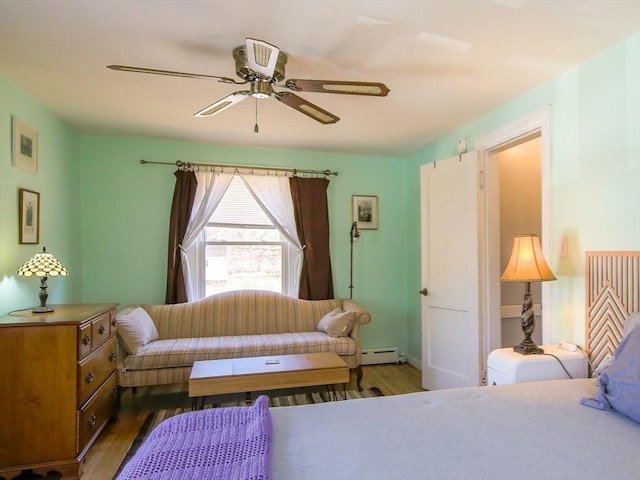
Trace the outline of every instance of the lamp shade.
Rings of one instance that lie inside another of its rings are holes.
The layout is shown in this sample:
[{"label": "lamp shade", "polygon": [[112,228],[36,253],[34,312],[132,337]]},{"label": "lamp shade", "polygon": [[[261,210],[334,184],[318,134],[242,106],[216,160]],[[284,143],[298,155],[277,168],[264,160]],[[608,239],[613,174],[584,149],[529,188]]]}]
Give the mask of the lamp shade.
[{"label": "lamp shade", "polygon": [[46,247],[43,247],[42,252],[36,254],[19,268],[17,272],[18,276],[24,276],[29,277],[34,275],[38,277],[62,276],[66,276],[68,273],[67,269],[51,254],[46,251]]},{"label": "lamp shade", "polygon": [[544,258],[541,247],[539,237],[534,234],[519,234],[514,236],[512,250],[508,263],[500,279],[503,282],[536,282],[557,280]]}]

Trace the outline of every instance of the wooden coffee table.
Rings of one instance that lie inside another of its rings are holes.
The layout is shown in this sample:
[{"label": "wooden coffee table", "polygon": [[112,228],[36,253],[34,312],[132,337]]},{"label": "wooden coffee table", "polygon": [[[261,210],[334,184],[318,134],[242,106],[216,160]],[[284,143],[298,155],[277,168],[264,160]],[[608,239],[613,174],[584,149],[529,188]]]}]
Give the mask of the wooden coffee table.
[{"label": "wooden coffee table", "polygon": [[346,384],[349,380],[349,367],[338,355],[332,352],[254,357],[200,361],[194,362],[189,381],[189,397],[193,397],[193,408],[196,409],[198,397],[231,393],[248,393],[258,391],[324,385]]}]

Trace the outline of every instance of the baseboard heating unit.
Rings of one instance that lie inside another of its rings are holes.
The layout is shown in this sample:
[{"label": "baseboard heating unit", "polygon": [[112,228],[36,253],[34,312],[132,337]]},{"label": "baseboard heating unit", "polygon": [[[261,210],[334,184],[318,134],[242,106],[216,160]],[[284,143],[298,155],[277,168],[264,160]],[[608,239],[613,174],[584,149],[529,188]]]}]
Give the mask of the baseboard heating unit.
[{"label": "baseboard heating unit", "polygon": [[397,347],[390,347],[386,348],[381,348],[369,349],[363,350],[362,355],[362,364],[365,365],[381,364],[390,363],[398,363],[399,360]]}]

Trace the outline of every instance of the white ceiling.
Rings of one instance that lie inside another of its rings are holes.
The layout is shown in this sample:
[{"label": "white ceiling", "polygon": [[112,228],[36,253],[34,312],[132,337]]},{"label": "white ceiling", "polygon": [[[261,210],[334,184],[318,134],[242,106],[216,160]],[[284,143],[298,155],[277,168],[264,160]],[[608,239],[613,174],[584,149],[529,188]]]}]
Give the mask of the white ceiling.
[{"label": "white ceiling", "polygon": [[[86,133],[140,135],[226,144],[406,157],[445,134],[628,37],[640,29],[640,0],[571,1],[557,0],[404,0],[233,0],[0,0],[0,73],[24,89],[80,131]],[[297,78],[385,82],[392,92],[384,98],[308,93],[299,95],[342,118],[336,125],[322,125],[271,98],[257,102],[260,133],[254,133],[255,101],[249,99],[211,118],[193,118],[194,112],[243,87],[201,80],[111,71],[104,66],[118,64],[235,77],[232,48],[244,44],[245,37],[258,38],[276,45],[289,56],[286,78]]]}]

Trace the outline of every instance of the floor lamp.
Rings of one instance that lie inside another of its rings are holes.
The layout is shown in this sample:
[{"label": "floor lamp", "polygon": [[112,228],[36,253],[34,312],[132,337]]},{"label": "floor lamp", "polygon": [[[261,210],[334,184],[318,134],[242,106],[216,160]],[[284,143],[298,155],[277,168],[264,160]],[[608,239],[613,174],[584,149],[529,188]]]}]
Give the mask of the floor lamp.
[{"label": "floor lamp", "polygon": [[352,299],[353,289],[353,250],[354,244],[358,242],[360,236],[356,220],[351,224],[350,235],[350,283],[349,287],[350,293],[350,299]]},{"label": "floor lamp", "polygon": [[534,234],[519,234],[514,236],[511,255],[501,278],[501,282],[525,282],[525,291],[521,315],[521,325],[525,338],[519,345],[515,346],[513,350],[524,355],[544,353],[543,349],[539,347],[530,339],[535,327],[535,317],[530,286],[530,282],[537,282],[557,280],[544,258],[538,236]]}]

